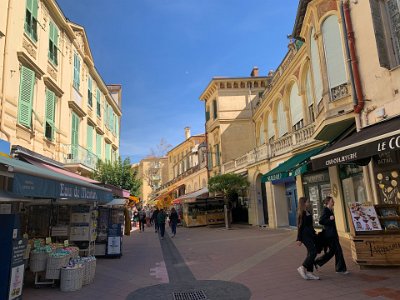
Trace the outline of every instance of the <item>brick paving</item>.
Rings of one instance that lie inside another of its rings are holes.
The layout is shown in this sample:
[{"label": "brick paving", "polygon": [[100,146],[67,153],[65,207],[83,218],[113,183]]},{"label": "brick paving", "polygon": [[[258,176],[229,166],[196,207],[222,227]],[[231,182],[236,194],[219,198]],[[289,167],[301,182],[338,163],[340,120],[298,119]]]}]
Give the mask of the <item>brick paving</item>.
[{"label": "brick paving", "polygon": [[[375,268],[361,269],[351,261],[349,241],[343,241],[342,245],[350,275],[335,274],[333,259],[316,273],[322,278],[318,281],[306,281],[300,277],[296,270],[303,260],[306,252],[303,246],[299,247],[294,243],[296,232],[288,229],[263,229],[256,227],[234,225],[232,230],[205,227],[195,228],[178,228],[177,236],[173,239],[160,240],[150,227],[143,233],[136,231],[124,239],[122,258],[98,258],[95,282],[75,292],[61,292],[58,287],[43,287],[36,289],[28,282],[24,288],[24,300],[63,299],[127,299],[128,295],[140,289],[170,283],[173,279],[169,278],[160,242],[171,242],[177,249],[184,263],[197,280],[239,283],[249,289],[253,300],[274,299],[400,299],[400,268]],[[165,295],[165,299],[170,299],[170,295]]]}]

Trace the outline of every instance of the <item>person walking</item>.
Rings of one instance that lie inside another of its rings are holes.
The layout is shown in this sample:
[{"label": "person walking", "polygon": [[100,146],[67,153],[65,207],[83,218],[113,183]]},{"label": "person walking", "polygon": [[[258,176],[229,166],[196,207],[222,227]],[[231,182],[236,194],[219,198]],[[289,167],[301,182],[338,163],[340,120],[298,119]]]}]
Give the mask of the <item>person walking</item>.
[{"label": "person walking", "polygon": [[139,214],[139,227],[140,231],[143,231],[144,233],[145,222],[146,224],[146,213],[144,209],[142,209],[144,208],[140,209]]},{"label": "person walking", "polygon": [[151,216],[151,211],[149,207],[147,206],[145,207],[146,219],[146,226],[149,227],[151,226],[150,222]]},{"label": "person walking", "polygon": [[151,221],[154,222],[155,232],[156,234],[158,231],[158,223],[157,218],[159,211],[158,207],[156,207],[152,214]]},{"label": "person walking", "polygon": [[171,230],[172,232],[172,238],[175,237],[176,233],[176,230],[178,222],[178,215],[175,209],[176,208],[172,208],[169,217]]},{"label": "person walking", "polygon": [[308,280],[319,280],[319,277],[313,274],[314,265],[314,261],[317,255],[317,252],[315,243],[316,233],[313,226],[313,218],[311,212],[311,208],[310,201],[304,197],[300,197],[298,202],[299,202],[297,218],[298,229],[297,242],[298,246],[304,245],[307,249],[307,255],[301,266],[297,270],[303,279]]},{"label": "person walking", "polygon": [[163,208],[161,208],[157,215],[157,220],[158,226],[160,233],[161,239],[164,239],[165,229],[166,214],[165,213]]},{"label": "person walking", "polygon": [[340,244],[337,230],[335,221],[334,210],[333,211],[334,204],[334,200],[331,196],[327,196],[324,201],[325,206],[319,221],[320,224],[324,226],[324,237],[328,246],[328,251],[321,256],[315,260],[314,265],[317,268],[322,266],[328,262],[335,255],[335,267],[336,273],[344,274],[348,274],[347,267],[344,258],[342,249]]}]

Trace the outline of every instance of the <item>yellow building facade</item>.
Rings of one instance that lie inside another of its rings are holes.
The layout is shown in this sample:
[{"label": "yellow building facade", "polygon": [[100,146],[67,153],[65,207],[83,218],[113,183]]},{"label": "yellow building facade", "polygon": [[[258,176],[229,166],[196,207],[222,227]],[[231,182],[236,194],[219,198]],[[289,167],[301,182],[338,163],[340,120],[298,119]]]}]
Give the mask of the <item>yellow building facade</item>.
[{"label": "yellow building facade", "polygon": [[2,34],[0,41],[0,63],[2,75],[0,79],[1,121],[0,138],[8,142],[13,146],[17,145],[44,156],[63,163],[66,168],[84,175],[92,174],[98,159],[107,160],[115,159],[119,154],[122,85],[106,85],[95,67],[87,37],[83,27],[68,20],[54,0],[25,0],[23,1],[0,1],[0,30]]}]

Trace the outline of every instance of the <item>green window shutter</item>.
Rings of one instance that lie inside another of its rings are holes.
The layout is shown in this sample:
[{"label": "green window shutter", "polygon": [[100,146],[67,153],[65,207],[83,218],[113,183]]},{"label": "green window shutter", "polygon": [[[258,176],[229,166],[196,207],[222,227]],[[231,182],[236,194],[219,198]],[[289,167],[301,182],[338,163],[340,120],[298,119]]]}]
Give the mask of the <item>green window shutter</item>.
[{"label": "green window shutter", "polygon": [[92,89],[93,91],[92,86],[92,80],[91,76],[89,76],[88,81],[88,104],[91,108],[92,106],[92,100],[93,94]]},{"label": "green window shutter", "polygon": [[109,104],[108,109],[108,128],[111,129],[112,129],[112,108]]},{"label": "green window shutter", "polygon": [[87,149],[91,152],[93,152],[93,131],[94,131],[92,126],[88,125],[87,132]]},{"label": "green window shutter", "polygon": [[76,89],[79,90],[80,84],[80,59],[77,53],[74,53],[74,73],[73,84]]},{"label": "green window shutter", "polygon": [[72,113],[72,119],[71,138],[71,148],[74,160],[76,158],[77,158],[78,149],[79,139],[79,117],[74,113]]},{"label": "green window shutter", "polygon": [[104,123],[107,128],[108,126],[108,104],[109,103],[105,102],[104,109]]},{"label": "green window shutter", "polygon": [[110,147],[111,145],[107,143],[106,142],[105,152],[105,156],[107,161],[110,161],[111,159],[111,147]]},{"label": "green window shutter", "polygon": [[101,98],[99,89],[97,89],[97,95],[96,93],[97,103],[97,116],[101,117]]},{"label": "green window shutter", "polygon": [[116,121],[116,136],[118,139],[119,135],[119,119],[117,116]]},{"label": "green window shutter", "polygon": [[220,155],[219,144],[216,144],[215,147],[216,165],[219,166],[220,164]]},{"label": "green window shutter", "polygon": [[101,159],[102,153],[102,142],[101,135],[97,133],[96,134],[96,152],[98,159]]},{"label": "green window shutter", "polygon": [[215,100],[213,100],[213,116],[215,120],[217,117],[217,101]]},{"label": "green window shutter", "polygon": [[58,63],[58,58],[57,60],[58,54],[58,29],[55,24],[51,21],[50,23],[49,30],[49,58],[51,62],[53,62],[56,66]]},{"label": "green window shutter", "polygon": [[31,10],[33,18],[37,20],[38,18],[38,0],[32,0],[32,12]]},{"label": "green window shutter", "polygon": [[49,140],[53,141],[54,137],[54,131],[55,123],[54,125],[55,117],[55,93],[50,90],[46,89],[46,116],[45,131],[45,135]]},{"label": "green window shutter", "polygon": [[29,128],[31,127],[32,107],[34,89],[35,79],[35,72],[23,66],[21,68],[20,87],[19,99],[18,112],[18,123],[25,126]]}]

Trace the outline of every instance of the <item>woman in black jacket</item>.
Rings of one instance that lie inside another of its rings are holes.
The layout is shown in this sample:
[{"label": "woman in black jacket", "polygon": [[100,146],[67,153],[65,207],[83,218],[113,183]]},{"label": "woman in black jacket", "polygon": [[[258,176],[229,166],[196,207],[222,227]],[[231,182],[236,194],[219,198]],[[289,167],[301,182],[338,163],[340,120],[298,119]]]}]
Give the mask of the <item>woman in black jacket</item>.
[{"label": "woman in black jacket", "polygon": [[317,255],[317,252],[315,244],[315,240],[316,234],[313,225],[313,219],[312,215],[310,211],[310,201],[304,197],[299,198],[298,214],[297,221],[298,227],[297,244],[300,246],[302,243],[307,249],[307,255],[302,265],[297,269],[302,278],[308,280],[308,279],[317,280],[320,278],[313,274],[314,262]]},{"label": "woman in black jacket", "polygon": [[343,252],[340,244],[338,235],[336,227],[335,219],[333,211],[334,201],[332,197],[328,196],[324,201],[325,206],[319,221],[320,224],[324,226],[324,230],[325,232],[324,237],[327,243],[329,250],[323,255],[315,260],[315,268],[322,266],[330,260],[335,255],[335,269],[337,273],[348,274],[346,264],[343,256]]}]

